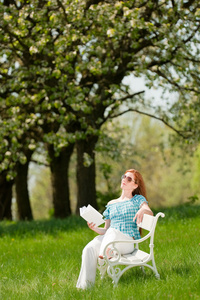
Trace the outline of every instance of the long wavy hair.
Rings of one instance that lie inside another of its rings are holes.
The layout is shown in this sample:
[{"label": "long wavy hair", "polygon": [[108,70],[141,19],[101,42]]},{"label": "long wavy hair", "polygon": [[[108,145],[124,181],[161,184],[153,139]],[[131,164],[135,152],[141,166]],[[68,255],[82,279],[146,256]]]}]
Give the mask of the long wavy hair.
[{"label": "long wavy hair", "polygon": [[139,171],[138,171],[134,169],[130,169],[126,171],[125,174],[128,172],[131,172],[134,176],[135,183],[139,186],[134,190],[133,189],[132,194],[133,196],[137,194],[144,196],[147,199],[145,184],[142,176]]}]

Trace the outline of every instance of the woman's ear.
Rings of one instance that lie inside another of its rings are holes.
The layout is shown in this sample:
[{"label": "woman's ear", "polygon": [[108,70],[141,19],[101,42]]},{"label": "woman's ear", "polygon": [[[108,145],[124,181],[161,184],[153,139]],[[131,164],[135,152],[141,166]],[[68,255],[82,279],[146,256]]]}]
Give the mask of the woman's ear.
[{"label": "woman's ear", "polygon": [[133,189],[132,194],[134,195],[138,187],[138,184],[135,184],[135,188]]}]

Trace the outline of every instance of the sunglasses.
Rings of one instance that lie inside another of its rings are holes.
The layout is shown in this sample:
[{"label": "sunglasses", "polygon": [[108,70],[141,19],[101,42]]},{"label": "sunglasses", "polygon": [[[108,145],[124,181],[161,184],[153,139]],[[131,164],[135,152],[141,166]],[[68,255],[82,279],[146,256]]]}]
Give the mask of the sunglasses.
[{"label": "sunglasses", "polygon": [[132,182],[131,181],[135,182],[136,181],[131,178],[131,177],[124,174],[125,175],[122,175],[121,179],[127,179],[128,182]]}]

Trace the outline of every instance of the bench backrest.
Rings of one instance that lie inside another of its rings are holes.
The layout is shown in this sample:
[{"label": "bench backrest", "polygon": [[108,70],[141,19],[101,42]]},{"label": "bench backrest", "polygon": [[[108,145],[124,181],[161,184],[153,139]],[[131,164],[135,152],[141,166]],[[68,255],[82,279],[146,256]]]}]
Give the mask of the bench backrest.
[{"label": "bench backrest", "polygon": [[138,223],[138,227],[142,228],[149,231],[151,230],[154,224],[155,218],[155,217],[150,215],[144,214],[142,222],[139,224]]}]

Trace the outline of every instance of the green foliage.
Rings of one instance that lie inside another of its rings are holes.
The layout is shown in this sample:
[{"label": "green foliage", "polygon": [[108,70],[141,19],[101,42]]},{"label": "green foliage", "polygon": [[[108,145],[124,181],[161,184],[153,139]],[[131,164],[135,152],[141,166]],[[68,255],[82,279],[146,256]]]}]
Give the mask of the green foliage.
[{"label": "green foliage", "polygon": [[[99,129],[105,121],[119,113],[118,108],[128,102],[130,110],[137,110],[144,102],[143,112],[146,112],[147,105],[141,95],[131,93],[126,85],[122,83],[125,76],[131,73],[137,76],[145,76],[148,86],[160,86],[180,92],[192,114],[190,119],[186,116],[186,124],[179,123],[176,112],[187,114],[183,99],[167,116],[163,109],[157,111],[158,115],[165,121],[169,121],[172,113],[174,117],[172,125],[176,125],[180,134],[184,130],[188,139],[198,141],[199,137],[197,128],[199,124],[194,110],[198,107],[198,89],[199,71],[197,63],[199,59],[198,38],[199,15],[198,0],[188,4],[183,2],[179,3],[168,1],[163,3],[152,1],[141,3],[141,1],[111,1],[106,3],[98,1],[38,1],[18,2],[0,1],[0,15],[2,22],[0,33],[0,80],[1,84],[0,95],[0,121],[4,129],[0,139],[5,146],[2,150],[1,165],[2,170],[13,169],[17,161],[24,162],[23,148],[34,150],[38,147],[38,141],[53,144],[57,153],[70,142],[74,142],[79,139],[84,139],[89,135],[99,135]],[[4,157],[8,150],[11,154],[9,159]],[[189,98],[186,92],[191,92],[193,96]],[[153,99],[151,105],[155,109]],[[11,135],[15,136],[14,142]]]},{"label": "green foliage", "polygon": [[[199,158],[198,151],[192,156],[188,156],[188,153],[185,153],[185,148],[181,149],[177,146],[172,147],[168,140],[168,136],[170,133],[160,122],[152,120],[149,117],[133,116],[130,113],[120,118],[121,125],[116,120],[105,129],[107,135],[104,144],[100,138],[97,148],[101,153],[97,152],[97,186],[99,200],[105,195],[105,202],[113,198],[107,199],[106,195],[115,197],[120,194],[120,179],[123,172],[131,167],[139,170],[143,176],[146,186],[148,199],[150,207],[172,206],[188,202],[189,197],[200,197],[199,182]],[[110,148],[109,152],[104,152],[107,146]]]},{"label": "green foliage", "polygon": [[[0,3],[0,17],[1,21],[0,34],[0,123],[2,129],[0,135],[0,172],[7,171],[7,179],[13,179],[16,174],[16,165],[27,163],[27,151],[36,151],[43,144],[53,145],[56,157],[64,147],[79,140],[101,135],[101,126],[107,121],[128,111],[132,111],[150,115],[169,125],[194,148],[199,143],[199,84],[199,1],[184,2],[172,1],[114,1],[84,1],[80,0],[68,1],[2,1]],[[161,87],[165,90],[176,91],[180,97],[174,105],[166,106],[166,101],[163,97],[162,106],[158,106],[154,99],[146,100],[143,91],[139,91],[133,82],[133,92],[123,79],[130,74],[139,77],[144,77],[148,87]],[[108,144],[104,146],[114,158],[117,166],[117,157],[123,160],[125,169],[131,162],[124,158],[129,146],[123,151],[110,151],[109,147],[117,143],[111,137]],[[89,167],[92,162],[91,157],[85,153],[84,164]],[[115,184],[107,177],[107,184],[110,190]],[[131,163],[140,167],[140,161],[132,158]],[[110,156],[105,163],[110,166]],[[105,135],[100,142],[106,143]],[[153,162],[148,161],[152,171]],[[134,145],[134,156],[138,150]],[[161,193],[157,199],[162,198]],[[156,160],[154,155],[154,165]]]},{"label": "green foliage", "polygon": [[34,221],[30,222],[2,222],[0,227],[1,255],[0,296],[2,300],[44,299],[101,299],[109,297],[113,299],[164,299],[199,299],[199,253],[198,249],[199,245],[200,207],[191,205],[164,210],[165,218],[159,220],[155,235],[155,260],[162,280],[156,280],[151,270],[147,269],[145,274],[138,268],[129,269],[121,278],[117,287],[113,288],[111,280],[107,275],[101,280],[98,271],[95,286],[85,291],[75,289],[76,283],[80,269],[82,248],[97,234],[87,228],[86,222],[82,218],[73,216],[63,220]]},{"label": "green foliage", "polygon": [[197,200],[198,202],[199,198],[197,195],[192,195],[194,196],[191,196],[187,199],[189,199],[189,203],[193,204],[196,203]]},{"label": "green foliage", "polygon": [[180,146],[190,150],[190,152],[195,151],[196,147],[194,146],[197,146],[199,141],[199,135],[200,121],[199,117],[200,111],[200,99],[199,95],[195,95],[195,93],[188,94],[186,94],[178,99],[172,106],[170,110],[173,120],[176,124],[177,127],[182,128],[182,132],[184,133],[186,138],[182,140],[180,136],[173,136],[172,141],[177,143],[177,139],[180,145]]},{"label": "green foliage", "polygon": [[192,187],[195,193],[198,193],[199,189],[200,175],[200,146],[198,146],[198,147],[194,154],[195,165],[194,166],[192,180]]},{"label": "green foliage", "polygon": [[105,207],[110,200],[115,199],[119,197],[119,193],[115,192],[116,191],[112,192],[111,191],[109,192],[105,192],[97,191],[97,202],[99,211],[101,212],[105,210]]},{"label": "green foliage", "polygon": [[[123,172],[131,167],[138,169],[142,174],[146,183],[148,200],[151,208],[161,207],[159,206],[167,207],[176,205],[194,200],[198,203],[197,197],[200,198],[199,189],[199,149],[192,157],[188,157],[184,150],[182,151],[177,147],[172,148],[168,140],[169,131],[160,123],[152,120],[146,117],[134,116],[129,114],[106,124],[102,128],[102,134],[96,146],[96,161],[97,201],[100,211],[104,210],[106,204],[112,199],[119,197],[120,193],[120,179]],[[50,188],[49,174],[40,170],[40,168],[36,168],[36,184],[30,186],[31,199],[34,217],[38,219],[40,215],[41,218],[48,217],[49,201],[51,197]],[[70,165],[70,173],[69,171],[71,207],[73,212],[75,212],[76,206],[76,195],[77,191],[75,170],[76,166],[76,157],[74,152]],[[34,177],[33,173],[34,169],[30,169],[30,178]]]}]

